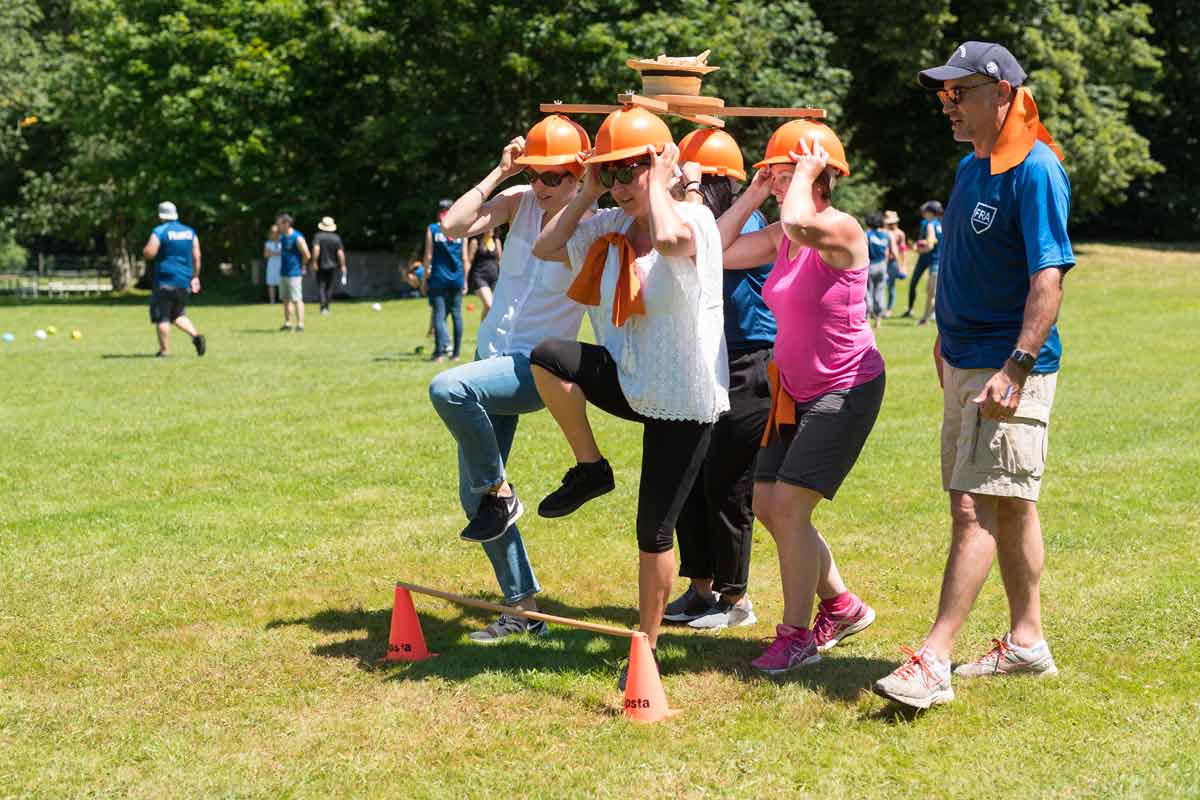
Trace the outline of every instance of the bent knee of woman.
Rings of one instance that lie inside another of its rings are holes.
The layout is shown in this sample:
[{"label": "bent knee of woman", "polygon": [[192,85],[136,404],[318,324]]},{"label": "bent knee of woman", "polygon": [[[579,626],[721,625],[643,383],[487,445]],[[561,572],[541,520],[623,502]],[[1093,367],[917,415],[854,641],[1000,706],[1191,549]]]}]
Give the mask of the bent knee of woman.
[{"label": "bent knee of woman", "polygon": [[462,404],[466,399],[468,395],[467,389],[463,382],[450,374],[453,370],[441,373],[434,377],[429,386],[429,397],[432,404],[438,408],[446,408]]}]

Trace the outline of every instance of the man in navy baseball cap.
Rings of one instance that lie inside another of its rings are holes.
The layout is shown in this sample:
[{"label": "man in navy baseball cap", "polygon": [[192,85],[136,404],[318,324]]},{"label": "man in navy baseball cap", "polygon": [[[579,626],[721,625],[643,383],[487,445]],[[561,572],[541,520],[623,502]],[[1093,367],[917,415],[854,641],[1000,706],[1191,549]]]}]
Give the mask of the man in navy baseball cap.
[{"label": "man in navy baseball cap", "polygon": [[964,78],[977,73],[996,81],[1007,81],[1014,89],[1022,85],[1027,75],[1010,51],[1001,45],[989,42],[967,41],[958,46],[945,65],[924,70],[919,73],[919,81],[926,89],[943,89],[945,81]]}]

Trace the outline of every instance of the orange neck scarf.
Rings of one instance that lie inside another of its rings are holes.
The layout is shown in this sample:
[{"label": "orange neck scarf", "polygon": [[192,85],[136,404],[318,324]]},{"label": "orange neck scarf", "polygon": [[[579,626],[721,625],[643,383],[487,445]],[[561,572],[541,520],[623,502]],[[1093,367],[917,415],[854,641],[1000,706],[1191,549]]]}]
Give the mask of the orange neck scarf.
[{"label": "orange neck scarf", "polygon": [[582,269],[567,291],[568,297],[583,305],[598,306],[601,300],[601,283],[610,245],[617,246],[620,269],[612,312],[612,324],[619,328],[634,314],[645,315],[646,311],[642,295],[642,286],[635,266],[636,252],[625,236],[619,233],[609,233],[597,239],[589,249]]},{"label": "orange neck scarf", "polygon": [[772,431],[778,432],[781,425],[796,425],[796,414],[795,401],[783,388],[777,364],[772,360],[768,366],[768,371],[771,394],[771,407],[767,423],[759,447],[766,447],[770,440]]},{"label": "orange neck scarf", "polygon": [[997,175],[1007,171],[1023,162],[1033,148],[1036,141],[1040,140],[1052,149],[1060,161],[1064,160],[1064,155],[1040,120],[1037,107],[1029,88],[1019,87],[999,135],[993,147],[990,158],[990,170],[992,175]]}]

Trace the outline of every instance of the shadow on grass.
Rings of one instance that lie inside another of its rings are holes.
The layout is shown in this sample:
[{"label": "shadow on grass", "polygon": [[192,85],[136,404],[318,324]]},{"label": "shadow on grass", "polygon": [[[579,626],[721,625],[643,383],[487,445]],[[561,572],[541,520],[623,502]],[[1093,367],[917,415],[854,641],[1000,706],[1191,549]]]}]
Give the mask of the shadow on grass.
[{"label": "shadow on grass", "polygon": [[273,327],[271,328],[234,329],[233,333],[238,334],[281,334],[286,333],[278,327]]},{"label": "shadow on grass", "polygon": [[372,358],[372,362],[378,363],[397,362],[427,362],[431,361],[431,356],[423,351],[418,353],[401,353],[377,355]]},{"label": "shadow on grass", "polygon": [[[325,609],[308,617],[273,620],[266,625],[267,630],[300,624],[323,633],[359,633],[366,634],[311,648],[314,656],[354,660],[363,671],[384,673],[391,680],[420,681],[433,676],[459,682],[491,671],[530,676],[530,683],[539,685],[533,673],[616,678],[630,647],[627,639],[556,625],[545,638],[520,637],[490,646],[471,644],[465,637],[495,618],[491,612],[461,607],[451,619],[417,612],[428,649],[439,656],[419,662],[381,661],[387,649],[392,609]],[[664,676],[717,671],[727,673],[746,683],[765,682],[794,683],[835,701],[854,705],[864,689],[895,666],[892,661],[853,655],[852,641],[814,665],[780,677],[763,676],[748,664],[763,651],[759,640],[694,632],[685,626],[666,626],[659,635],[659,660]],[[543,596],[538,601],[544,613],[629,626],[637,624],[636,608],[612,606],[574,607]],[[600,713],[615,713],[606,705],[596,707]],[[880,720],[889,716],[880,711]]]},{"label": "shadow on grass", "polygon": [[156,354],[152,353],[106,353],[101,355],[101,358],[106,360],[113,359],[151,359],[156,357]]}]

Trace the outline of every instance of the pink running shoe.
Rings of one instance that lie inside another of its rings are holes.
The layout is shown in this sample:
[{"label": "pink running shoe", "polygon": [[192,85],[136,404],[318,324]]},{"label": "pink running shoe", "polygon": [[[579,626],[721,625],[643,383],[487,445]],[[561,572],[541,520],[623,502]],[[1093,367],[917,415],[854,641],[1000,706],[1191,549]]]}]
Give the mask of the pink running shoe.
[{"label": "pink running shoe", "polygon": [[771,675],[783,674],[797,668],[811,664],[820,660],[812,632],[786,624],[778,624],[776,628],[776,637],[761,656],[751,661],[751,666],[758,670]]},{"label": "pink running shoe", "polygon": [[832,615],[819,607],[812,629],[818,652],[825,652],[836,646],[843,640],[866,629],[876,620],[876,612],[860,598],[856,598],[857,604],[850,612],[844,615]]}]

